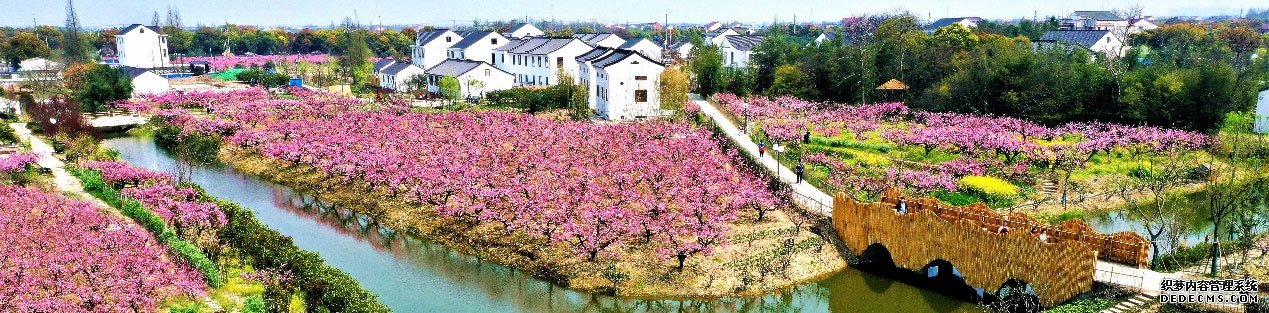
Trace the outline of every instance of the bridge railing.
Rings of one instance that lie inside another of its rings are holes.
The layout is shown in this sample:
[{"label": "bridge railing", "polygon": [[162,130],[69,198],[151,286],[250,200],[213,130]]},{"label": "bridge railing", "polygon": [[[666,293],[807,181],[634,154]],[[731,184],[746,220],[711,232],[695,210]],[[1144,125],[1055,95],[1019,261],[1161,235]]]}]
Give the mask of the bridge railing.
[{"label": "bridge railing", "polygon": [[[1048,243],[1071,242],[1079,242],[1098,252],[1098,259],[1138,267],[1148,266],[1149,243],[1144,237],[1132,232],[1123,232],[1111,234],[1103,234],[1096,231],[1080,220],[1071,220],[1058,225],[1051,225],[1039,222],[1023,214],[1002,215],[980,203],[963,206],[956,206],[944,203],[939,200],[930,198],[905,199],[909,212],[930,211],[947,221],[969,220],[993,232],[1003,226],[1012,231],[1020,231],[1037,233],[1046,232]],[[881,198],[881,202],[892,206],[897,204],[901,194],[893,188],[885,192]]]},{"label": "bridge railing", "polygon": [[803,206],[808,210],[818,213],[826,217],[830,217],[832,213],[832,203],[824,203],[814,197],[803,194],[795,190],[792,192],[794,200]]}]

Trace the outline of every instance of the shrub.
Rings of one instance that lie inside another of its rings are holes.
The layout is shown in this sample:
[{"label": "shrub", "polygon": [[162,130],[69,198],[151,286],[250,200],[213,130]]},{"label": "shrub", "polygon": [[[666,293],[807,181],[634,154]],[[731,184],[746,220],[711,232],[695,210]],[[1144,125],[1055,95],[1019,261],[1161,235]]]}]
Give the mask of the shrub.
[{"label": "shrub", "polygon": [[1173,250],[1163,254],[1159,258],[1159,264],[1157,270],[1171,272],[1199,264],[1210,257],[1212,247],[1210,243],[1202,242],[1191,246],[1185,246],[1174,248]]},{"label": "shrub", "polygon": [[16,143],[20,141],[16,134],[14,130],[6,123],[0,123],[0,143]]},{"label": "shrub", "polygon": [[120,193],[105,182],[100,172],[93,170],[70,167],[68,171],[80,179],[86,191],[104,202],[119,209],[126,216],[132,219],[152,233],[173,252],[202,273],[206,282],[212,287],[218,287],[224,282],[219,270],[211,260],[200,250],[192,244],[176,235],[164,222],[161,217],[134,200],[121,197]]},{"label": "shrub", "polygon": [[305,303],[310,311],[319,312],[390,312],[387,307],[377,301],[377,296],[363,289],[358,282],[343,272],[327,264],[315,253],[303,250],[295,246],[291,238],[283,235],[261,224],[250,211],[234,203],[210,197],[198,188],[201,199],[217,204],[225,212],[228,222],[218,235],[220,242],[234,247],[254,262],[252,265],[258,269],[285,269],[293,275],[293,284],[301,289]]},{"label": "shrub", "polygon": [[1007,181],[998,178],[986,176],[965,176],[960,179],[958,183],[960,188],[970,194],[981,198],[989,205],[993,207],[998,207],[1009,206],[1019,196],[1019,188]]},{"label": "shrub", "polygon": [[243,305],[241,312],[244,313],[265,313],[267,312],[264,301],[261,296],[257,295],[253,295],[246,298]]}]

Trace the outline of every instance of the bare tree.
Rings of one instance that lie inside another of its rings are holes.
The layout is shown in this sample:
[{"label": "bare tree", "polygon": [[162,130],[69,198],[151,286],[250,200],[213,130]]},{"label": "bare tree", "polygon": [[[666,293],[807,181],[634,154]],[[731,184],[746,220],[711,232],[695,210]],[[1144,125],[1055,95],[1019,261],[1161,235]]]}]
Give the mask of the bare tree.
[{"label": "bare tree", "polygon": [[171,7],[168,7],[167,12],[166,20],[167,22],[166,26],[177,28],[182,28],[183,24],[179,9],[175,9]]},{"label": "bare tree", "polygon": [[1213,223],[1212,237],[1217,240],[1213,240],[1210,275],[1214,276],[1218,275],[1222,250],[1220,237],[1223,226],[1239,213],[1245,210],[1254,210],[1258,205],[1255,198],[1260,192],[1256,187],[1263,184],[1254,173],[1246,173],[1238,164],[1248,164],[1253,169],[1260,169],[1262,164],[1262,157],[1255,154],[1244,154],[1243,134],[1239,132],[1234,134],[1231,143],[1231,148],[1227,162],[1211,162],[1212,173],[1205,183],[1206,198],[1209,221]]},{"label": "bare tree", "polygon": [[159,27],[161,24],[160,16],[158,12],[154,11],[152,15],[152,21],[150,25],[152,26]]},{"label": "bare tree", "polygon": [[1113,10],[1113,13],[1120,17],[1128,20],[1142,18],[1143,16],[1144,7],[1140,3],[1135,3],[1121,9],[1117,9]]},{"label": "bare tree", "polygon": [[1181,207],[1185,200],[1181,195],[1175,194],[1172,190],[1184,184],[1190,172],[1189,167],[1193,159],[1180,152],[1173,152],[1154,162],[1143,162],[1144,166],[1137,169],[1132,174],[1118,177],[1109,185],[1113,187],[1110,194],[1123,200],[1129,217],[1139,220],[1146,231],[1152,246],[1152,256],[1151,267],[1156,269],[1159,264],[1161,249],[1161,240],[1166,235],[1175,237],[1184,226]]}]

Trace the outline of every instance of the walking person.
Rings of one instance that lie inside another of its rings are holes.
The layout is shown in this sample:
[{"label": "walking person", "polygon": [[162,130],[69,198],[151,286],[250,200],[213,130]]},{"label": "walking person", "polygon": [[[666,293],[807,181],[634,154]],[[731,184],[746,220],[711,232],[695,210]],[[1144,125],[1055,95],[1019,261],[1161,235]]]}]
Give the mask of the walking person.
[{"label": "walking person", "polygon": [[765,156],[765,152],[766,148],[765,142],[760,142],[758,146],[759,156],[761,158]]},{"label": "walking person", "polygon": [[803,135],[803,143],[805,144],[809,144],[811,139],[811,134],[808,128]]},{"label": "walking person", "polygon": [[902,196],[900,196],[898,201],[895,206],[895,210],[900,214],[906,214],[908,210],[907,211],[907,206],[905,198]]},{"label": "walking person", "polygon": [[795,172],[797,179],[795,183],[801,183],[803,179],[804,167],[805,167],[803,161],[799,160],[799,162],[796,166]]}]

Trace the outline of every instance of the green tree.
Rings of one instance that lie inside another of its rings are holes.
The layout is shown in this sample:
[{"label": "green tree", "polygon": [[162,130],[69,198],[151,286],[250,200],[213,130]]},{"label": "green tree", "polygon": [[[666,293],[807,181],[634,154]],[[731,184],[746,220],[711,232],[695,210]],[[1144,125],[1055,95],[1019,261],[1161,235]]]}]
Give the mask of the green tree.
[{"label": "green tree", "polygon": [[438,83],[440,95],[446,99],[453,100],[461,98],[461,85],[457,78],[450,76],[444,76]]},{"label": "green tree", "polygon": [[692,60],[690,66],[695,77],[695,82],[696,92],[704,97],[708,97],[722,90],[725,84],[722,54],[718,47],[707,45],[698,45],[693,51]]},{"label": "green tree", "polygon": [[192,53],[194,36],[194,33],[183,29],[172,26],[164,26],[162,29],[163,34],[168,35],[168,46],[171,54],[178,54],[187,55]]},{"label": "green tree", "polygon": [[815,98],[816,94],[810,77],[805,73],[796,65],[789,64],[776,67],[774,74],[775,78],[773,83],[767,91],[768,96],[791,96],[806,99]]},{"label": "green tree", "polygon": [[340,65],[348,76],[354,88],[365,88],[370,81],[373,70],[372,64],[369,62],[372,52],[367,43],[367,31],[359,29],[349,30],[347,44],[344,49],[339,61]]},{"label": "green tree", "polygon": [[63,60],[70,64],[87,62],[91,62],[86,43],[81,35],[81,28],[79,20],[73,4],[73,0],[67,0],[66,5],[67,14],[66,19],[65,28],[63,32],[63,45],[62,54]]},{"label": "green tree", "polygon": [[17,67],[20,61],[31,58],[39,57],[46,58],[50,57],[51,51],[47,44],[37,38],[35,34],[30,32],[21,32],[0,43],[0,57],[12,67]]},{"label": "green tree", "polygon": [[197,29],[194,33],[189,53],[191,54],[210,55],[218,55],[225,52],[226,36],[223,31],[217,29],[212,27],[208,27],[204,26]]},{"label": "green tree", "polygon": [[762,93],[772,86],[775,80],[775,69],[781,66],[795,63],[800,59],[802,46],[793,40],[789,36],[778,33],[767,36],[759,45],[754,48],[752,67],[753,66],[754,83],[753,87],[754,93]]},{"label": "green tree", "polygon": [[81,109],[86,112],[100,112],[113,102],[129,98],[133,88],[130,78],[120,69],[102,65],[95,65],[85,75],[82,89],[73,91],[76,99],[80,102]]}]

